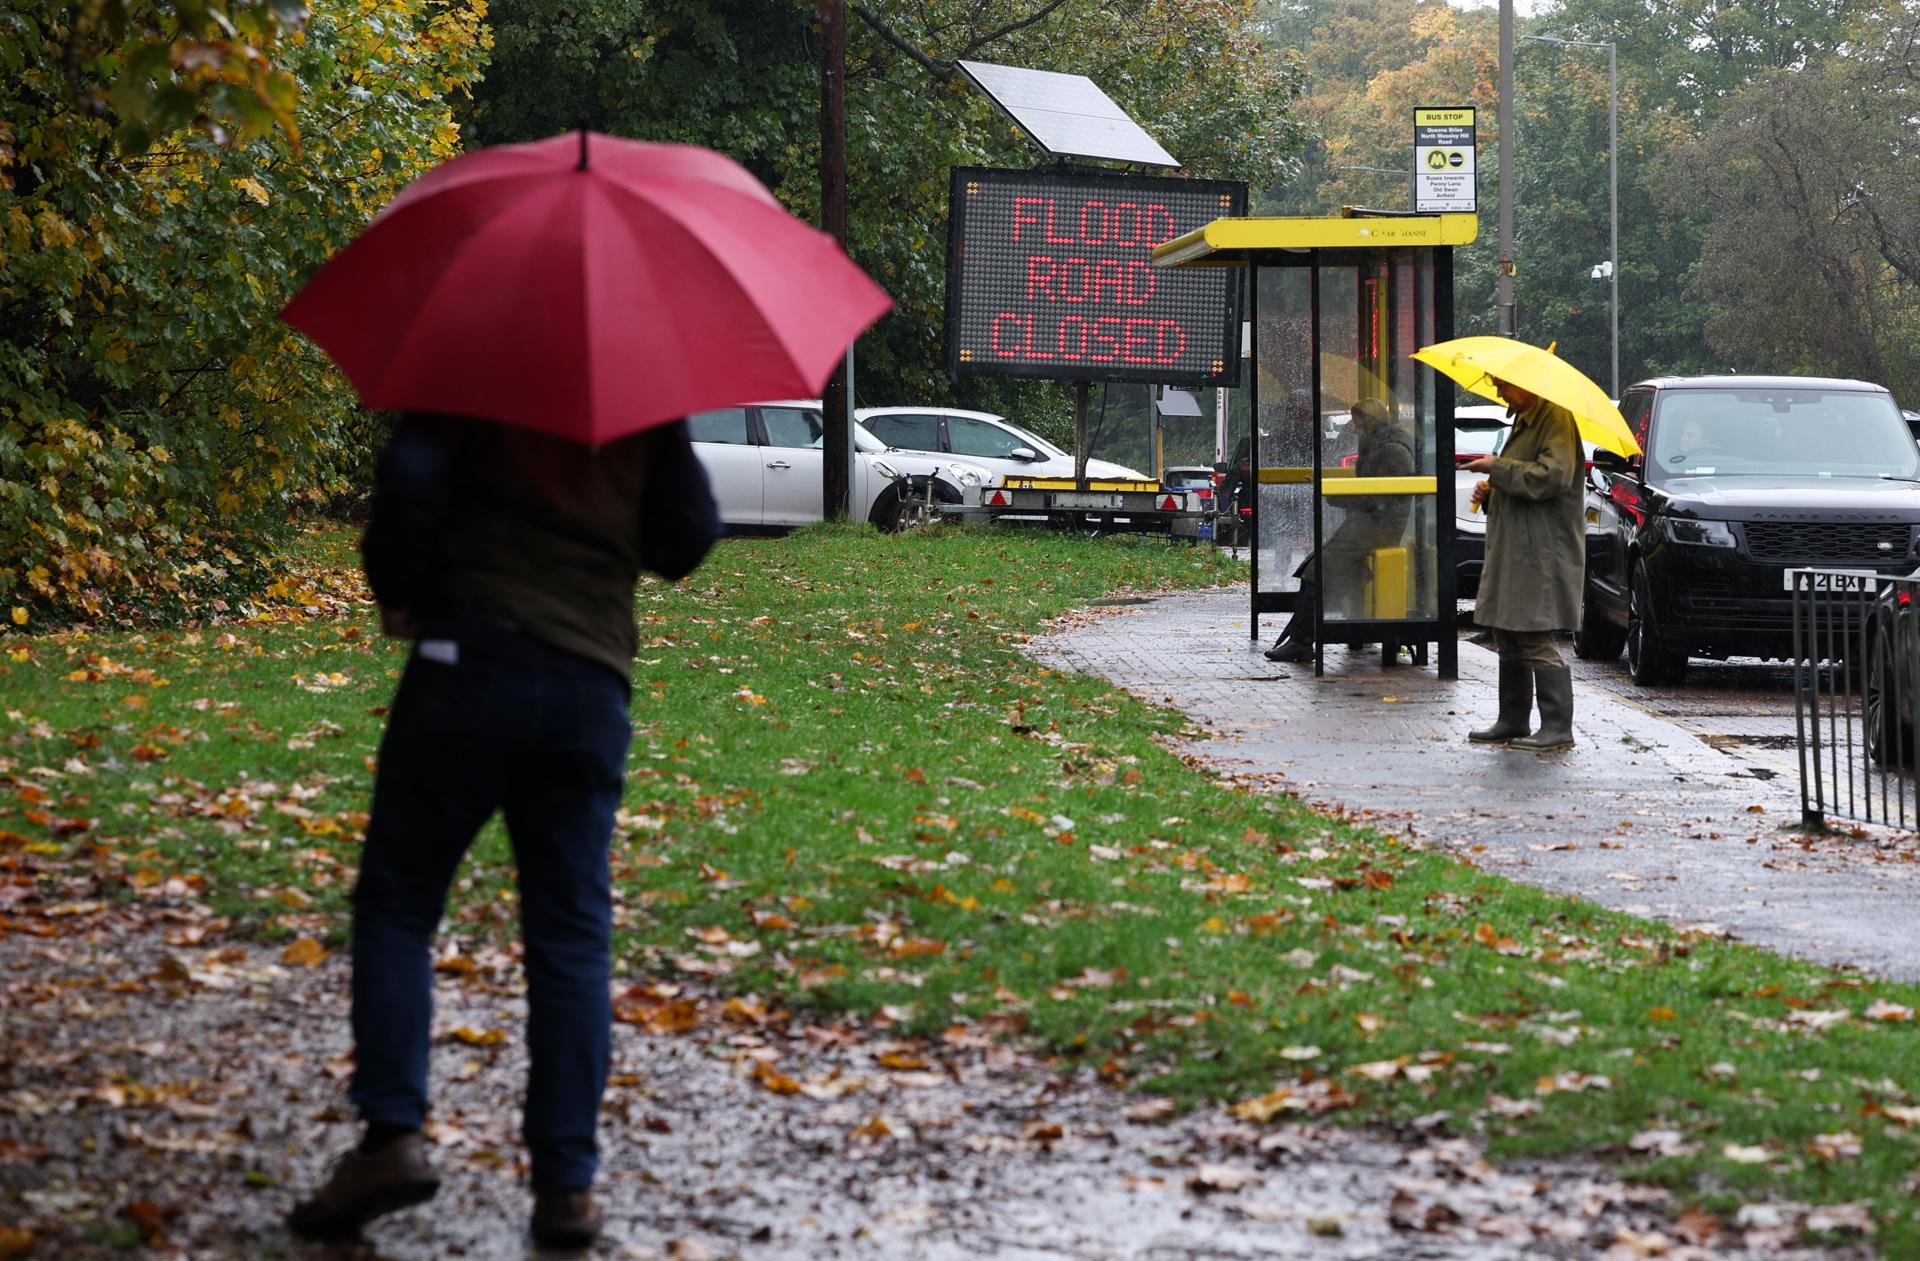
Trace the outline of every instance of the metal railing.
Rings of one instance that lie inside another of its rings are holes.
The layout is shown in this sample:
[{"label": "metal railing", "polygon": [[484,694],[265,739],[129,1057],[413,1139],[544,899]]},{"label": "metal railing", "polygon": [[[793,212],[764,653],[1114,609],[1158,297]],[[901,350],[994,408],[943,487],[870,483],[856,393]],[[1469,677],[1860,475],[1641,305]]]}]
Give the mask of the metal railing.
[{"label": "metal railing", "polygon": [[1821,828],[1831,816],[1904,829],[1920,828],[1920,803],[1916,803],[1913,772],[1916,712],[1920,710],[1920,576],[1895,577],[1837,569],[1789,569],[1794,639],[1796,733],[1799,757],[1803,825]]}]

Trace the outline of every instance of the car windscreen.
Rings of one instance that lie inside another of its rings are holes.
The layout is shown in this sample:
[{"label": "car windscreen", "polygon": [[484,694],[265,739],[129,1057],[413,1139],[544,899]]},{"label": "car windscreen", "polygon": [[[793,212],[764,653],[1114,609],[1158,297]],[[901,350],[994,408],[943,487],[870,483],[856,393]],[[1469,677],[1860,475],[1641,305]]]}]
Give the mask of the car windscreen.
[{"label": "car windscreen", "polygon": [[1505,425],[1494,428],[1457,428],[1455,434],[1455,453],[1457,460],[1496,453],[1503,444],[1509,431]]},{"label": "car windscreen", "polygon": [[1071,453],[1024,428],[1002,418],[999,423],[1030,445],[1040,456],[1058,458],[1071,458]]},{"label": "car windscreen", "polygon": [[1657,484],[1683,477],[1763,477],[1796,476],[1912,478],[1920,471],[1920,453],[1889,396],[1879,393],[1796,387],[1677,389],[1659,395],[1647,455],[1647,479]]}]

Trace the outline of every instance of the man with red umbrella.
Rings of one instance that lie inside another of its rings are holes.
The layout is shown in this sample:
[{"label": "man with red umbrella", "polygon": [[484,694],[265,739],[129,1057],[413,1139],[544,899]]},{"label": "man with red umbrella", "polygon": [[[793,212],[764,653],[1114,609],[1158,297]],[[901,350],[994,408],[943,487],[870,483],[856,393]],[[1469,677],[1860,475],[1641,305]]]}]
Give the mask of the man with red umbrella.
[{"label": "man with red umbrella", "polygon": [[679,417],[707,407],[816,391],[852,338],[891,304],[827,237],[795,221],[741,168],[709,151],[581,135],[472,153],[423,176],[307,284],[282,315],[333,355],[368,405],[407,412],[383,458],[362,553],[388,631],[415,639],[384,735],[352,920],[354,1100],[366,1127],[362,1141],[286,1220],[303,1237],[350,1236],[374,1218],[432,1197],[439,1187],[424,1144],[432,995],[431,939],[466,847],[496,810],[504,814],[518,873],[528,991],[530,1068],[524,1118],[534,1194],[532,1235],[544,1247],[584,1248],[599,1236],[597,1119],[611,1047],[609,842],[625,779],[635,583],[644,569],[674,580],[695,568],[719,533],[718,514]]}]

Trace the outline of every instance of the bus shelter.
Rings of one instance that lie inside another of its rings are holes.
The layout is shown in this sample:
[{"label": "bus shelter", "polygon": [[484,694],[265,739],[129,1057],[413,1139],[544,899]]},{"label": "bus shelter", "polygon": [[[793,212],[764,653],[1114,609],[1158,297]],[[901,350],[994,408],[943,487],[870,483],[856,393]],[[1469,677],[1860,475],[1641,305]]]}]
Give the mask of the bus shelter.
[{"label": "bus shelter", "polygon": [[1417,348],[1453,337],[1452,248],[1474,240],[1478,220],[1471,214],[1390,214],[1351,210],[1329,218],[1221,218],[1155,249],[1156,267],[1230,267],[1250,270],[1252,431],[1234,458],[1249,457],[1254,473],[1250,634],[1259,639],[1261,614],[1304,612],[1315,621],[1315,674],[1324,674],[1327,645],[1380,645],[1383,664],[1393,664],[1402,645],[1423,665],[1434,643],[1441,676],[1457,676],[1454,516],[1453,386],[1410,356]]}]

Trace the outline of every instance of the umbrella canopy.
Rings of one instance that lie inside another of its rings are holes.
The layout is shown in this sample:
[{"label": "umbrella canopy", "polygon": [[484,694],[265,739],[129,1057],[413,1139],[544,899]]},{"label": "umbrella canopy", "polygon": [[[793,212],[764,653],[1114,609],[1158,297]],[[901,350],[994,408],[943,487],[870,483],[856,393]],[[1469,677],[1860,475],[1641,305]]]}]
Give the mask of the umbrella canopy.
[{"label": "umbrella canopy", "polygon": [[644,143],[581,132],[537,142],[477,150],[440,166],[409,185],[351,243],[313,275],[280,315],[330,353],[368,407],[472,415],[598,444],[698,411],[763,398],[816,396],[853,339],[892,305],[889,297],[849,260],[833,238],[795,219],[745,170],[721,154],[690,146]]},{"label": "umbrella canopy", "polygon": [[1614,403],[1601,388],[1577,369],[1546,349],[1504,337],[1472,336],[1437,343],[1415,351],[1412,357],[1432,367],[1472,392],[1499,401],[1495,382],[1501,379],[1566,408],[1573,416],[1583,439],[1622,456],[1638,455],[1641,449]]}]

